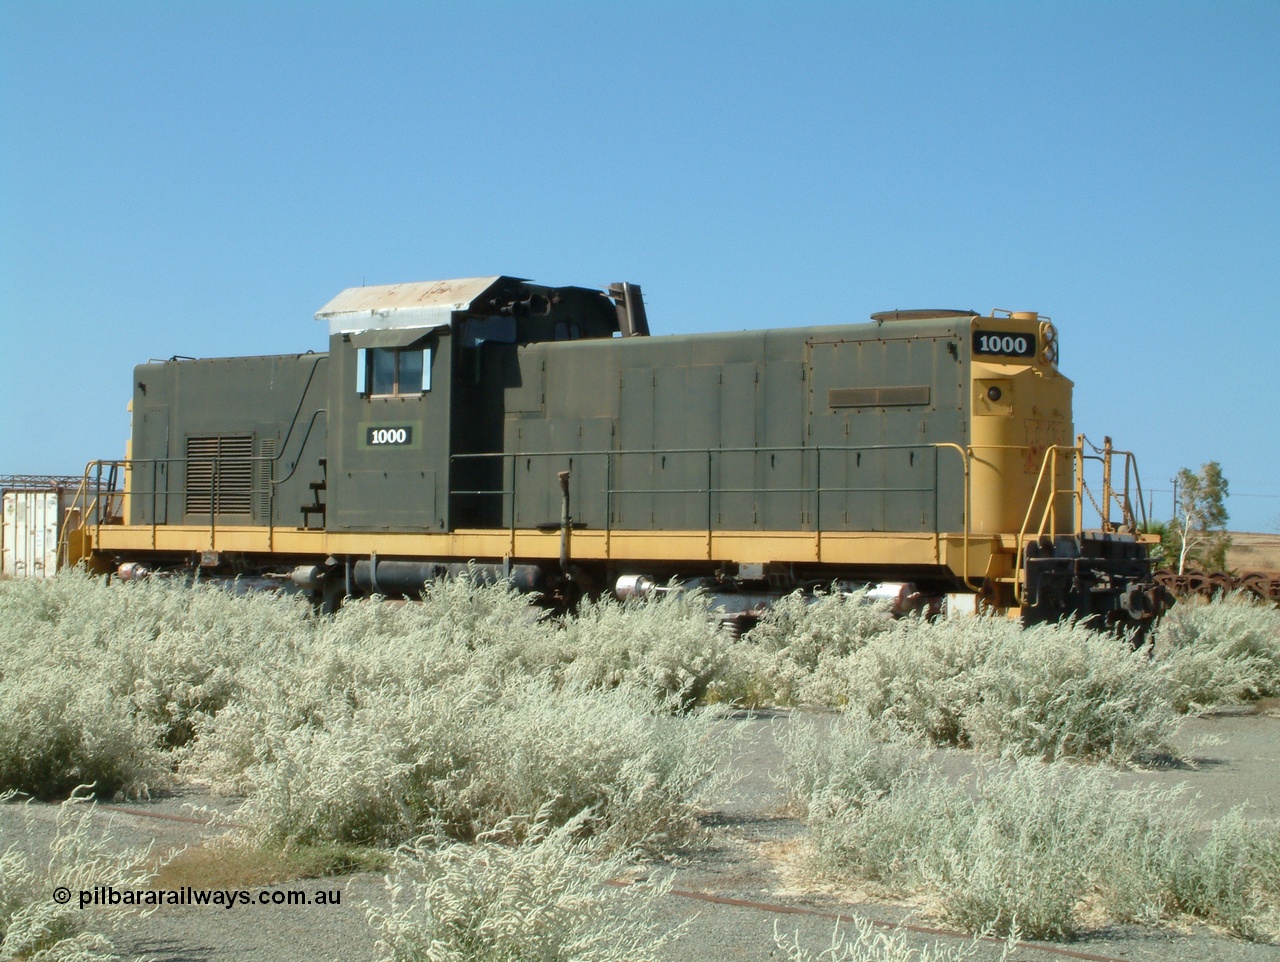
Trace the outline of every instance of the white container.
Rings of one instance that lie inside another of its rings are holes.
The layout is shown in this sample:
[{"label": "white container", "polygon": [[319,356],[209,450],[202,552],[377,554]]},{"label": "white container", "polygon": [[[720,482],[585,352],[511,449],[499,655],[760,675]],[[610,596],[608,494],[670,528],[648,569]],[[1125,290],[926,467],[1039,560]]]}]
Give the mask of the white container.
[{"label": "white container", "polygon": [[0,535],[0,574],[16,578],[31,577],[53,577],[57,567],[58,542],[60,526],[60,492],[56,490],[10,490],[4,492],[2,501],[3,525]]}]

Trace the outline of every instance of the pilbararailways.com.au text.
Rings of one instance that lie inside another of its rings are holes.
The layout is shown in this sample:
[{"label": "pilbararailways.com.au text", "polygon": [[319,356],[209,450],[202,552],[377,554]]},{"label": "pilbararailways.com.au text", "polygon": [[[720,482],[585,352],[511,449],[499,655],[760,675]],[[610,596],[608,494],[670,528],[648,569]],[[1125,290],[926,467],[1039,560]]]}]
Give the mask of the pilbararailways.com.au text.
[{"label": "pilbararailways.com.au text", "polygon": [[[280,906],[341,905],[341,891],[337,889],[315,891],[264,889],[254,891],[246,890],[197,889],[190,886],[164,890],[121,888],[110,886],[97,886],[91,889],[77,891],[79,908],[123,906],[137,907],[182,906],[215,906],[230,909],[240,906]],[[54,899],[62,905],[71,902],[71,890],[61,886],[54,890]]]}]

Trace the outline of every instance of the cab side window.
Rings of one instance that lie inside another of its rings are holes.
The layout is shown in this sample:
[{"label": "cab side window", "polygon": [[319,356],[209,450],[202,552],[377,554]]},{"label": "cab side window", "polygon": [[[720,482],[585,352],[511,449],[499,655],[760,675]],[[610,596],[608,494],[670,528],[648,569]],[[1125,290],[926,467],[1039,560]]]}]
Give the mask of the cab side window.
[{"label": "cab side window", "polygon": [[420,394],[430,390],[431,348],[369,348],[357,350],[357,393],[367,396],[400,396]]}]

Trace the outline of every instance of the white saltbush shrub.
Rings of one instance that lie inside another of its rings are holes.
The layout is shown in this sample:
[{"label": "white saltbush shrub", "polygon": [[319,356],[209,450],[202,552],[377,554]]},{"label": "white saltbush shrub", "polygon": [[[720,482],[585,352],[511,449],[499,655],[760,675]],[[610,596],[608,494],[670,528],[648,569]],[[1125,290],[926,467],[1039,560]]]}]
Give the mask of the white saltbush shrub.
[{"label": "white saltbush shrub", "polygon": [[240,693],[239,676],[248,665],[288,659],[297,640],[315,630],[310,607],[301,596],[281,597],[256,591],[237,596],[220,587],[146,582],[134,585],[98,585],[104,602],[110,605],[114,595],[127,604],[118,619],[123,629],[110,636],[104,668],[112,690],[128,697],[137,715],[161,727],[160,745],[165,748],[181,748],[191,740],[196,718],[219,711]]},{"label": "white saltbush shrub", "polygon": [[861,802],[886,794],[896,786],[924,770],[926,763],[924,747],[917,739],[900,731],[883,738],[879,733],[884,729],[874,725],[863,712],[840,715],[824,731],[815,721],[794,719],[785,728],[780,741],[786,766],[783,780],[791,805],[805,812],[814,800],[834,800],[838,806],[842,799],[855,799]]},{"label": "white saltbush shrub", "polygon": [[947,918],[972,932],[989,927],[1003,934],[1016,926],[1032,937],[1069,938],[1079,925],[1078,905],[1094,886],[1106,882],[1099,875],[1115,843],[1129,834],[1133,816],[1155,800],[1130,793],[1110,793],[1102,774],[1044,765],[1034,760],[1022,760],[1011,766],[984,772],[977,780],[977,797],[953,791],[945,833],[923,858],[917,870],[924,886],[939,893]]},{"label": "white saltbush shrub", "polygon": [[623,616],[620,605],[593,605],[581,626],[562,627],[541,617],[510,587],[460,579],[432,584],[420,603],[354,602],[333,617],[315,617],[303,601],[157,581],[111,585],[73,572],[47,582],[6,582],[0,596],[0,785],[52,798],[83,782],[95,782],[98,793],[141,792],[164,781],[173,767],[224,792],[251,794],[264,832],[287,839],[396,842],[438,825],[465,839],[515,813],[536,810],[551,799],[561,821],[590,806],[624,845],[675,838],[686,831],[724,740],[706,737],[712,715],[679,721],[665,716],[668,697],[686,706],[714,672],[725,637],[710,628],[705,599],[694,595]]},{"label": "white saltbush shrub", "polygon": [[886,603],[867,604],[865,590],[847,594],[835,589],[810,595],[798,591],[779,600],[763,614],[758,624],[729,650],[727,663],[711,689],[716,698],[755,707],[764,705],[835,704],[843,697],[838,683],[834,686],[825,669],[866,644],[869,639],[892,628],[894,622]]},{"label": "white saltbush shrub", "polygon": [[795,592],[783,598],[763,614],[759,622],[746,636],[750,641],[768,650],[781,653],[793,664],[815,671],[822,657],[841,657],[865,644],[868,639],[892,628],[893,620],[887,603],[868,603],[866,590],[845,593],[835,589],[810,595]]},{"label": "white saltbush shrub", "polygon": [[460,578],[428,584],[420,603],[388,604],[375,600],[349,603],[330,621],[320,623],[317,655],[328,661],[331,687],[347,676],[352,684],[368,687],[384,683],[394,686],[436,684],[456,674],[484,672],[498,685],[508,678],[548,674],[562,687],[647,689],[656,703],[687,708],[702,697],[723,666],[730,637],[714,625],[708,597],[699,592],[673,592],[644,603],[620,603],[610,598],[584,602],[577,612],[559,619],[546,618],[529,606],[528,599],[505,585],[485,585]]},{"label": "white saltbush shrub", "polygon": [[626,866],[618,859],[604,858],[581,841],[585,819],[581,817],[555,827],[544,818],[508,820],[472,843],[451,843],[434,837],[400,849],[388,879],[391,907],[368,909],[369,921],[380,936],[379,947],[391,962],[507,962],[511,960],[635,962],[656,958],[657,950],[675,934],[657,932],[655,903],[671,887],[669,878],[656,884],[614,885]]},{"label": "white saltbush shrub", "polygon": [[[163,775],[163,767],[155,744],[159,730],[135,714],[126,693],[113,686],[103,669],[114,612],[99,603],[96,583],[80,575],[55,578],[0,582],[0,791],[14,790],[45,798],[64,796],[81,783],[96,783],[99,792],[140,791]],[[132,638],[134,632],[126,625],[122,630]]]},{"label": "white saltbush shrub", "polygon": [[498,684],[505,676],[535,673],[549,666],[540,661],[554,627],[531,609],[526,598],[504,584],[484,584],[466,577],[435,582],[426,587],[419,602],[387,602],[378,598],[347,602],[332,618],[318,619],[314,633],[304,647],[308,681],[330,691],[345,687],[366,688],[390,687],[400,690],[440,684],[459,674],[489,672]]},{"label": "white saltbush shrub", "polygon": [[412,692],[380,689],[345,691],[322,705],[303,723],[287,703],[231,707],[209,721],[184,771],[211,780],[216,789],[249,793],[249,808],[264,834],[291,840],[378,843],[402,841],[431,829],[464,840],[489,830],[510,816],[543,809],[559,824],[588,808],[620,847],[674,845],[695,827],[698,802],[710,785],[728,744],[722,732],[713,738],[714,712],[676,719],[646,709],[646,693],[635,689],[595,690],[556,689],[547,678],[515,679],[495,689],[484,676],[458,675],[447,684]]},{"label": "white saltbush shrub", "polygon": [[1177,710],[1194,712],[1280,693],[1280,611],[1241,595],[1230,595],[1205,603],[1186,598],[1164,615],[1152,633],[1155,661],[1160,667]]},{"label": "white saltbush shrub", "polygon": [[909,618],[894,625],[892,630],[873,638],[867,645],[829,667],[842,684],[840,699],[875,720],[895,723],[908,732],[918,732],[938,744],[960,744],[966,741],[961,719],[980,696],[971,675],[989,652],[993,634],[1003,629],[1005,624],[991,619],[973,619],[935,625]]},{"label": "white saltbush shrub", "polygon": [[671,591],[649,600],[620,603],[607,596],[595,602],[584,602],[576,613],[565,620],[562,635],[556,639],[564,682],[572,687],[609,688],[623,685],[651,692],[655,701],[687,709],[705,697],[710,684],[724,672],[732,638],[713,621],[710,600],[700,592]]},{"label": "white saltbush shrub", "polygon": [[234,599],[225,591],[157,582],[111,585],[78,572],[66,572],[53,579],[0,582],[0,786],[48,798],[64,795],[77,784],[93,782],[98,794],[139,793],[165,781],[171,763],[165,751],[188,743],[197,717],[221,709],[236,693],[238,671],[251,660],[271,660],[273,650],[308,620],[305,607],[260,595]]},{"label": "white saltbush shrub", "polygon": [[978,750],[993,754],[1011,751],[1050,760],[1061,758],[1094,758],[1121,764],[1175,754],[1171,741],[1180,724],[1160,674],[1152,669],[1148,651],[1133,650],[1128,640],[1065,622],[1016,631],[1006,625],[996,630],[986,656],[970,675],[975,693],[961,721],[966,738]]},{"label": "white saltbush shrub", "polygon": [[[991,958],[988,948],[977,938],[964,945],[945,944],[940,942],[922,944],[922,936],[898,931],[887,931],[869,919],[855,918],[846,923],[835,926],[829,946],[816,953],[802,942],[799,932],[784,934],[775,922],[774,943],[788,962],[964,962],[977,958]],[[1016,954],[1016,936],[1010,938],[995,962],[1004,962]]]},{"label": "white saltbush shrub", "polygon": [[1171,754],[1170,740],[1178,723],[1161,677],[1143,651],[1134,651],[1127,641],[1068,622],[1025,629],[1003,618],[974,618],[932,623],[909,617],[830,666],[831,674],[838,676],[849,710],[921,735],[940,745],[972,746],[987,754],[1022,753],[1053,759],[1063,757],[1102,758],[1119,764]]},{"label": "white saltbush shrub", "polygon": [[19,791],[45,800],[64,797],[80,783],[92,784],[100,796],[143,795],[167,779],[166,767],[156,744],[160,730],[134,714],[128,700],[114,693],[97,674],[69,665],[38,664],[6,669],[0,681],[0,789]]},{"label": "white saltbush shrub", "polygon": [[651,688],[637,688],[637,678],[567,680],[568,669],[552,662],[549,652],[565,649],[568,631],[531,616],[524,601],[508,588],[455,581],[432,586],[421,604],[353,603],[272,662],[250,664],[241,671],[237,701],[198,722],[198,738],[180,770],[224,792],[248,794],[264,834],[298,841],[398,842],[433,829],[466,840],[511,816],[549,806],[560,822],[589,807],[624,845],[653,844],[686,834],[725,742],[707,736],[713,713],[677,720],[655,711]]},{"label": "white saltbush shrub", "polygon": [[1176,847],[1165,853],[1159,864],[1163,871],[1159,895],[1166,910],[1178,910],[1220,925],[1241,938],[1280,941],[1280,820],[1252,821],[1245,818],[1243,810],[1236,809],[1214,822],[1199,845]]},{"label": "white saltbush shrub", "polygon": [[891,895],[930,894],[947,920],[970,931],[1019,932],[1034,938],[1066,938],[1080,929],[1086,908],[1116,920],[1156,921],[1187,914],[1219,924],[1244,937],[1262,939],[1280,936],[1280,822],[1248,822],[1238,811],[1217,821],[1204,838],[1178,790],[1118,790],[1108,772],[1024,757],[981,768],[973,779],[949,780],[910,742],[877,746],[865,726],[845,726],[831,733],[845,748],[815,754],[810,736],[799,736],[790,743],[792,788],[805,805],[814,837],[814,870],[822,875],[871,881]]},{"label": "white saltbush shrub", "polygon": [[[0,854],[0,962],[115,962],[118,958],[107,935],[121,912],[95,907],[80,908],[77,892],[98,886],[145,887],[150,881],[146,852],[121,853],[113,851],[100,826],[93,826],[84,798],[73,796],[59,810],[56,835],[47,858],[34,863],[31,857],[13,846]],[[60,905],[51,896],[56,886],[66,886],[73,894],[68,904]]]},{"label": "white saltbush shrub", "polygon": [[1001,617],[932,622],[912,617],[893,621],[884,607],[861,605],[859,596],[836,593],[807,597],[798,593],[782,599],[740,643],[729,648],[727,663],[709,687],[710,697],[752,706],[801,704],[835,706],[853,703],[942,744],[975,745],[988,751],[1032,751],[1046,757],[1083,756],[1125,761],[1166,753],[1174,722],[1169,711],[1184,713],[1280,693],[1280,611],[1238,595],[1207,602],[1184,601],[1164,616],[1151,635],[1152,645],[1135,654],[1124,639],[1068,622],[1026,628]]}]

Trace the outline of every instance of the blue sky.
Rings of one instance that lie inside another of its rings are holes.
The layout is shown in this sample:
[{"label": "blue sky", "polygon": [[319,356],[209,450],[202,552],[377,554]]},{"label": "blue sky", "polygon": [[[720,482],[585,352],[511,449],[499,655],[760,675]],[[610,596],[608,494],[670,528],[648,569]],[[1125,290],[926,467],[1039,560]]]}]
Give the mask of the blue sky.
[{"label": "blue sky", "polygon": [[878,310],[927,306],[1042,311],[1061,328],[1064,371],[1076,381],[1076,429],[1136,451],[1159,516],[1167,516],[1176,469],[1218,459],[1231,485],[1231,528],[1280,530],[1280,441],[1275,310],[1280,303],[1280,3],[874,2],[498,3],[75,2],[0,0],[0,473],[77,473],[89,458],[123,456],[131,366],[153,357],[255,354],[325,349],[324,329],[312,313],[348,285],[508,273],[552,284],[642,283],[655,334],[857,321]]}]

